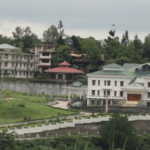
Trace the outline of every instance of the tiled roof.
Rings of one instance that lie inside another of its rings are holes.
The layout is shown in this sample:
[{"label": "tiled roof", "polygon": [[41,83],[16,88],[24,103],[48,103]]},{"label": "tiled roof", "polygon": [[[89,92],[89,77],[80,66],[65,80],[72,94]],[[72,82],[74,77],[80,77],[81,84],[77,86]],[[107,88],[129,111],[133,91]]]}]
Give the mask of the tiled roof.
[{"label": "tiled roof", "polygon": [[55,68],[50,69],[43,71],[45,72],[58,73],[71,73],[84,74],[84,72],[83,71],[72,68],[68,67],[57,67]]},{"label": "tiled roof", "polygon": [[72,65],[68,63],[64,61],[65,62],[59,63],[59,66],[70,66]]}]

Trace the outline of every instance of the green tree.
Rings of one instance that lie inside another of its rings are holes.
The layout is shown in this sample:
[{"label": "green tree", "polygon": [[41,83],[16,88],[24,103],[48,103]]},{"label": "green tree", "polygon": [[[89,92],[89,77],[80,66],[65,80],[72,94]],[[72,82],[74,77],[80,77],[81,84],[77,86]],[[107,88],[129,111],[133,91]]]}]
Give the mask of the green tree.
[{"label": "green tree", "polygon": [[73,48],[77,50],[79,54],[80,52],[81,54],[81,47],[79,41],[77,37],[73,35],[72,37],[71,35],[71,38],[73,42]]},{"label": "green tree", "polygon": [[59,29],[58,36],[58,42],[57,40],[58,45],[64,45],[64,41],[63,38],[65,35],[63,27],[63,24],[61,20],[60,19],[58,26],[58,31]]},{"label": "green tree", "polygon": [[37,35],[36,35],[33,33],[32,32],[30,28],[29,26],[28,28],[28,26],[24,29],[19,26],[17,27],[16,27],[14,32],[12,32],[13,36],[13,42],[15,46],[21,48],[24,52],[28,52],[28,48],[34,47],[32,46],[36,43],[37,44],[42,42],[38,39]]},{"label": "green tree", "polygon": [[2,132],[1,134],[0,132],[0,150],[14,150],[15,148],[15,143],[13,135],[5,133],[6,132]]},{"label": "green tree", "polygon": [[102,62],[101,57],[101,52],[98,46],[98,41],[97,41],[92,37],[88,37],[90,38],[86,38],[83,42],[82,48],[82,52],[86,54],[87,61],[88,59],[90,62],[90,69],[96,69],[98,68],[98,64],[99,66]]},{"label": "green tree", "polygon": [[12,44],[12,39],[7,37],[7,36],[0,35],[0,44],[5,44],[3,43]]},{"label": "green tree", "polygon": [[123,147],[125,143],[125,149],[130,150],[136,149],[137,143],[136,133],[134,128],[133,128],[131,124],[128,120],[127,116],[122,116],[118,114],[114,114],[110,120],[101,126],[100,133],[102,137],[102,141],[108,146],[110,150],[114,150],[116,148],[123,148]]},{"label": "green tree", "polygon": [[56,44],[58,37],[58,32],[57,28],[53,25],[51,25],[47,30],[43,32],[43,40],[48,43]]},{"label": "green tree", "polygon": [[58,66],[59,63],[66,61],[66,62],[70,62],[71,61],[70,48],[69,46],[65,45],[60,45],[57,49],[57,54],[53,56],[53,62],[54,66]]},{"label": "green tree", "polygon": [[145,38],[143,46],[143,50],[142,55],[143,57],[147,57],[150,61],[150,34],[148,34]]}]

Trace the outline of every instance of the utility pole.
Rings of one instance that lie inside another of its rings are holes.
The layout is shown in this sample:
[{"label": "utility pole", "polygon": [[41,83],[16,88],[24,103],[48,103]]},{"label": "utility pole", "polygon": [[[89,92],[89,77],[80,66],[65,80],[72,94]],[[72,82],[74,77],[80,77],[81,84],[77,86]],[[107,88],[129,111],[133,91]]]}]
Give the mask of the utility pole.
[{"label": "utility pole", "polygon": [[106,95],[105,108],[105,113],[108,113],[108,95]]}]

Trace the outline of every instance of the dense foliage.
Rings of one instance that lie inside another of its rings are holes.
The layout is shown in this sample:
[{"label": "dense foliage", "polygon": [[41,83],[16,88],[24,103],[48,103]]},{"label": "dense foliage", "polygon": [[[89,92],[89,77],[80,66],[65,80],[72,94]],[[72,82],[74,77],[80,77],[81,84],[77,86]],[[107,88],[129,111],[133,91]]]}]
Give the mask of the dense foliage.
[{"label": "dense foliage", "polygon": [[102,141],[107,145],[108,145],[109,149],[112,150],[115,148],[122,148],[125,143],[125,149],[131,150],[136,149],[137,143],[136,133],[131,124],[131,122],[129,122],[127,116],[121,116],[118,114],[114,114],[110,120],[103,125],[102,126],[100,130],[100,132],[102,137]]},{"label": "dense foliage", "polygon": [[[12,135],[4,133],[0,133],[0,149],[5,150],[130,150],[127,148],[123,148],[123,144],[120,148],[108,148],[107,145],[104,144],[101,137],[99,136],[91,136],[87,137],[75,136],[66,136],[68,135],[58,137],[56,138],[40,138],[33,140],[14,141],[14,139]],[[149,135],[147,136],[139,136],[138,139],[139,140],[136,144],[135,142],[136,148],[133,150],[146,150],[150,149],[150,137]]]},{"label": "dense foliage", "polygon": [[[8,37],[3,35],[0,35],[0,44],[6,43],[11,44],[20,48],[25,52],[29,52],[28,50],[34,46],[34,44],[38,44],[42,43],[47,44],[55,44],[58,46],[58,50],[63,51],[64,53],[72,51],[76,52],[74,53],[86,54],[86,59],[90,60],[90,63],[89,68],[91,69],[95,69],[97,70],[99,66],[103,65],[105,63],[117,63],[121,65],[125,63],[144,63],[150,61],[150,34],[148,34],[145,38],[144,42],[141,41],[137,34],[135,36],[133,40],[130,40],[128,31],[125,31],[125,32],[120,40],[116,34],[118,33],[114,30],[110,30],[108,33],[108,37],[104,37],[103,36],[104,40],[97,40],[92,37],[84,38],[79,37],[81,36],[74,36],[76,35],[68,36],[68,35],[64,33],[63,24],[61,20],[60,20],[57,28],[53,25],[51,25],[48,29],[43,32],[43,39],[39,39],[37,35],[34,33],[32,31],[28,26],[25,28],[18,26],[14,29],[16,30],[12,32],[12,37]],[[56,65],[62,61],[67,60],[65,61],[71,62],[70,57],[66,55],[62,55],[61,56],[62,52],[58,52],[55,57],[57,57],[54,63]],[[66,41],[70,38],[73,42],[72,48],[70,48],[70,49],[66,47]],[[104,62],[102,58],[101,59],[101,54],[104,54],[105,60]]]}]

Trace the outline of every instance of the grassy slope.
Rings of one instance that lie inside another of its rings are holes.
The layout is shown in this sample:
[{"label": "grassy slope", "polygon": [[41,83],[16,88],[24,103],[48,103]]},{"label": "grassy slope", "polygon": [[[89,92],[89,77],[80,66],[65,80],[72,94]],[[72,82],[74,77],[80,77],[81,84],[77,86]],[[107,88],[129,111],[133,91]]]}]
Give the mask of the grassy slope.
[{"label": "grassy slope", "polygon": [[[31,117],[31,120],[36,119],[40,119],[49,118],[53,116],[54,117],[58,117],[59,115],[57,114],[63,114],[65,115],[74,114],[75,112],[59,109],[46,106],[36,103],[23,100],[3,100],[2,104],[1,102],[0,105],[0,124],[3,123],[8,123],[20,121],[23,121],[25,116],[30,117]],[[21,107],[17,105],[19,104],[22,104],[23,102],[25,105],[25,107]]]}]

